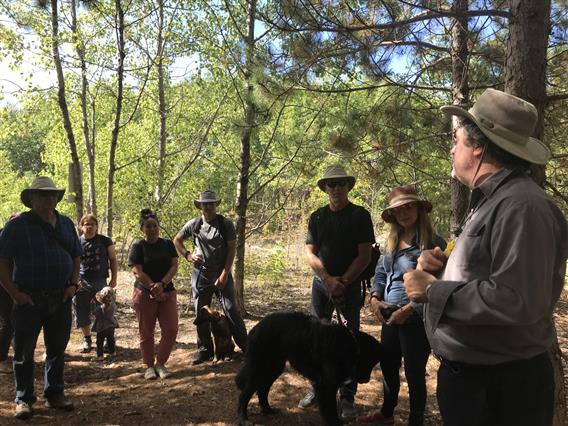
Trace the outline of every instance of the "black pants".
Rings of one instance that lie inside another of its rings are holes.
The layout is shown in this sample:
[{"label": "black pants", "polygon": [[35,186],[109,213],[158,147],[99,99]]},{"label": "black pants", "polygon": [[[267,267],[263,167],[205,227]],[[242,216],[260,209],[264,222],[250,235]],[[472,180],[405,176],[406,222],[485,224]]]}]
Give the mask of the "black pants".
[{"label": "black pants", "polygon": [[430,348],[422,321],[418,314],[413,313],[403,325],[382,325],[381,342],[383,349],[383,358],[380,363],[383,375],[383,382],[384,400],[381,412],[384,416],[391,417],[397,404],[400,387],[400,380],[399,373],[402,358],[404,358],[404,370],[409,389],[410,414],[408,424],[414,426],[423,424],[427,394],[426,387],[425,370],[430,352]]},{"label": "black pants", "polygon": [[96,344],[97,356],[103,356],[104,350],[104,343],[106,338],[108,350],[110,354],[114,354],[116,349],[115,334],[115,327],[110,327],[106,329],[96,333]]},{"label": "black pants", "polygon": [[12,312],[13,304],[13,300],[5,290],[0,287],[0,361],[5,361],[7,358],[9,349],[13,336]]},{"label": "black pants", "polygon": [[437,396],[439,406],[445,426],[537,426],[552,425],[554,398],[554,381],[552,365],[547,352],[528,360],[521,360],[490,366],[463,364],[443,360],[438,372]]}]

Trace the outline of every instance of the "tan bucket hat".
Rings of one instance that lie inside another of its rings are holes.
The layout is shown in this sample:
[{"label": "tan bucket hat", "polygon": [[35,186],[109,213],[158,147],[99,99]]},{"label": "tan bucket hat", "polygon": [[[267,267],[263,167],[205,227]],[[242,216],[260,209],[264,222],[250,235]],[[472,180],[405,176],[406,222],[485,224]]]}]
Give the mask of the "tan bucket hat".
[{"label": "tan bucket hat", "polygon": [[202,192],[201,191],[199,198],[193,201],[196,208],[201,208],[201,203],[210,203],[214,202],[217,206],[220,204],[221,200],[214,191],[210,190],[206,190]]},{"label": "tan bucket hat", "polygon": [[353,188],[356,180],[354,176],[348,175],[342,166],[335,164],[337,165],[332,165],[327,168],[325,172],[323,177],[319,180],[318,180],[317,184],[320,189],[325,192],[325,183],[329,180],[333,180],[344,179],[348,181],[350,191]]},{"label": "tan bucket hat", "polygon": [[381,216],[386,223],[393,223],[395,219],[392,213],[392,209],[411,203],[415,203],[425,210],[429,214],[432,210],[432,204],[428,201],[419,197],[414,187],[410,185],[395,187],[388,195],[389,205],[381,214]]},{"label": "tan bucket hat", "polygon": [[37,176],[33,181],[30,187],[27,188],[22,191],[20,197],[23,204],[28,208],[32,208],[31,201],[31,197],[32,193],[41,191],[58,192],[57,199],[59,203],[62,199],[66,189],[57,188],[51,178],[43,176]]},{"label": "tan bucket hat", "polygon": [[515,156],[535,164],[543,165],[547,163],[551,156],[549,148],[536,138],[531,137],[538,119],[538,112],[532,104],[518,97],[491,88],[484,91],[472,107],[467,111],[461,107],[451,105],[441,107],[441,111],[447,114],[465,117],[473,121],[480,130],[496,145],[511,154]]}]

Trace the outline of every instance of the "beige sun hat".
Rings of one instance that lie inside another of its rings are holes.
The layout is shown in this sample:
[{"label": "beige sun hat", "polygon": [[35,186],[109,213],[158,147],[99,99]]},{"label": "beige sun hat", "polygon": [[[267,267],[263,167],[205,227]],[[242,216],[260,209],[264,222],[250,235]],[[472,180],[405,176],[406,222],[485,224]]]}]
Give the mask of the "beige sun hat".
[{"label": "beige sun hat", "polygon": [[395,220],[392,213],[392,209],[411,203],[415,203],[422,208],[429,214],[432,210],[432,204],[428,201],[419,197],[414,187],[410,185],[395,187],[388,195],[389,206],[382,211],[381,216],[385,222],[390,223],[394,222]]},{"label": "beige sun hat", "polygon": [[54,192],[58,192],[57,199],[59,203],[62,199],[66,189],[57,188],[51,178],[43,176],[37,176],[33,181],[30,187],[27,188],[22,191],[20,197],[23,204],[28,208],[32,208],[31,201],[31,195],[35,192],[45,191]]},{"label": "beige sun hat", "polygon": [[345,170],[342,166],[335,164],[337,165],[332,165],[327,168],[325,172],[323,177],[319,180],[318,180],[317,184],[320,189],[325,192],[325,184],[328,180],[343,179],[347,180],[349,185],[350,191],[354,186],[356,181],[355,177],[347,174]]},{"label": "beige sun hat", "polygon": [[549,148],[536,138],[531,137],[538,119],[538,113],[534,105],[518,97],[491,88],[484,91],[472,107],[467,111],[461,107],[451,105],[441,107],[441,111],[447,114],[465,117],[474,122],[477,127],[496,145],[511,154],[515,156],[535,164],[543,165],[547,163],[551,156]]},{"label": "beige sun hat", "polygon": [[196,208],[201,208],[201,203],[211,203],[213,202],[217,204],[215,205],[220,205],[221,200],[214,191],[210,190],[206,190],[202,192],[201,191],[199,198],[193,201]]}]

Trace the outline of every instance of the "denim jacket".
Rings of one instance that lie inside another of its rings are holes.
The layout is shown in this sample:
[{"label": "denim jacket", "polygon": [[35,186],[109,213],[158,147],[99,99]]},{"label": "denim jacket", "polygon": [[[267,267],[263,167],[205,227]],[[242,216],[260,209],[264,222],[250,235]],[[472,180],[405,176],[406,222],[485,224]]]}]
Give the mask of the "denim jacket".
[{"label": "denim jacket", "polygon": [[[423,304],[416,303],[410,301],[404,287],[403,278],[404,273],[409,269],[415,269],[421,250],[417,242],[415,237],[412,241],[410,246],[401,250],[396,250],[392,253],[383,255],[379,261],[376,269],[373,284],[369,292],[378,292],[381,298],[385,303],[393,305],[398,304],[405,305],[409,303],[418,314],[423,318]],[[432,249],[437,246],[443,250],[447,247],[445,240],[435,234],[432,241],[427,248]]]}]

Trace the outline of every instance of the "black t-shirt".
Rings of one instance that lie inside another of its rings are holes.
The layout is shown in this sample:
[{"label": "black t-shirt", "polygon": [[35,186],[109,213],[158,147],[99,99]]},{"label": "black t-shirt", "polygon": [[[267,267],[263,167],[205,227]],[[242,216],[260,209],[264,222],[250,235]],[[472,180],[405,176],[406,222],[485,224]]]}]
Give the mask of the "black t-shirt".
[{"label": "black t-shirt", "polygon": [[79,237],[82,249],[80,269],[80,275],[86,279],[101,279],[109,277],[109,268],[108,247],[114,244],[112,240],[108,237],[97,233],[92,239],[86,239],[83,235]]},{"label": "black t-shirt", "polygon": [[[142,240],[138,240],[134,242],[131,248],[128,259],[128,264],[131,268],[134,265],[141,265],[144,272],[155,282],[161,281],[171,266],[172,257],[179,257],[172,241],[160,238],[157,242],[152,244]],[[172,282],[166,284],[163,291],[173,291],[174,287]]]},{"label": "black t-shirt", "polygon": [[374,232],[371,217],[368,211],[362,207],[350,203],[339,211],[332,211],[328,205],[317,210],[310,216],[306,244],[315,245],[317,255],[321,260],[327,272],[333,276],[340,276],[345,273],[358,254],[358,244],[375,242]]}]

